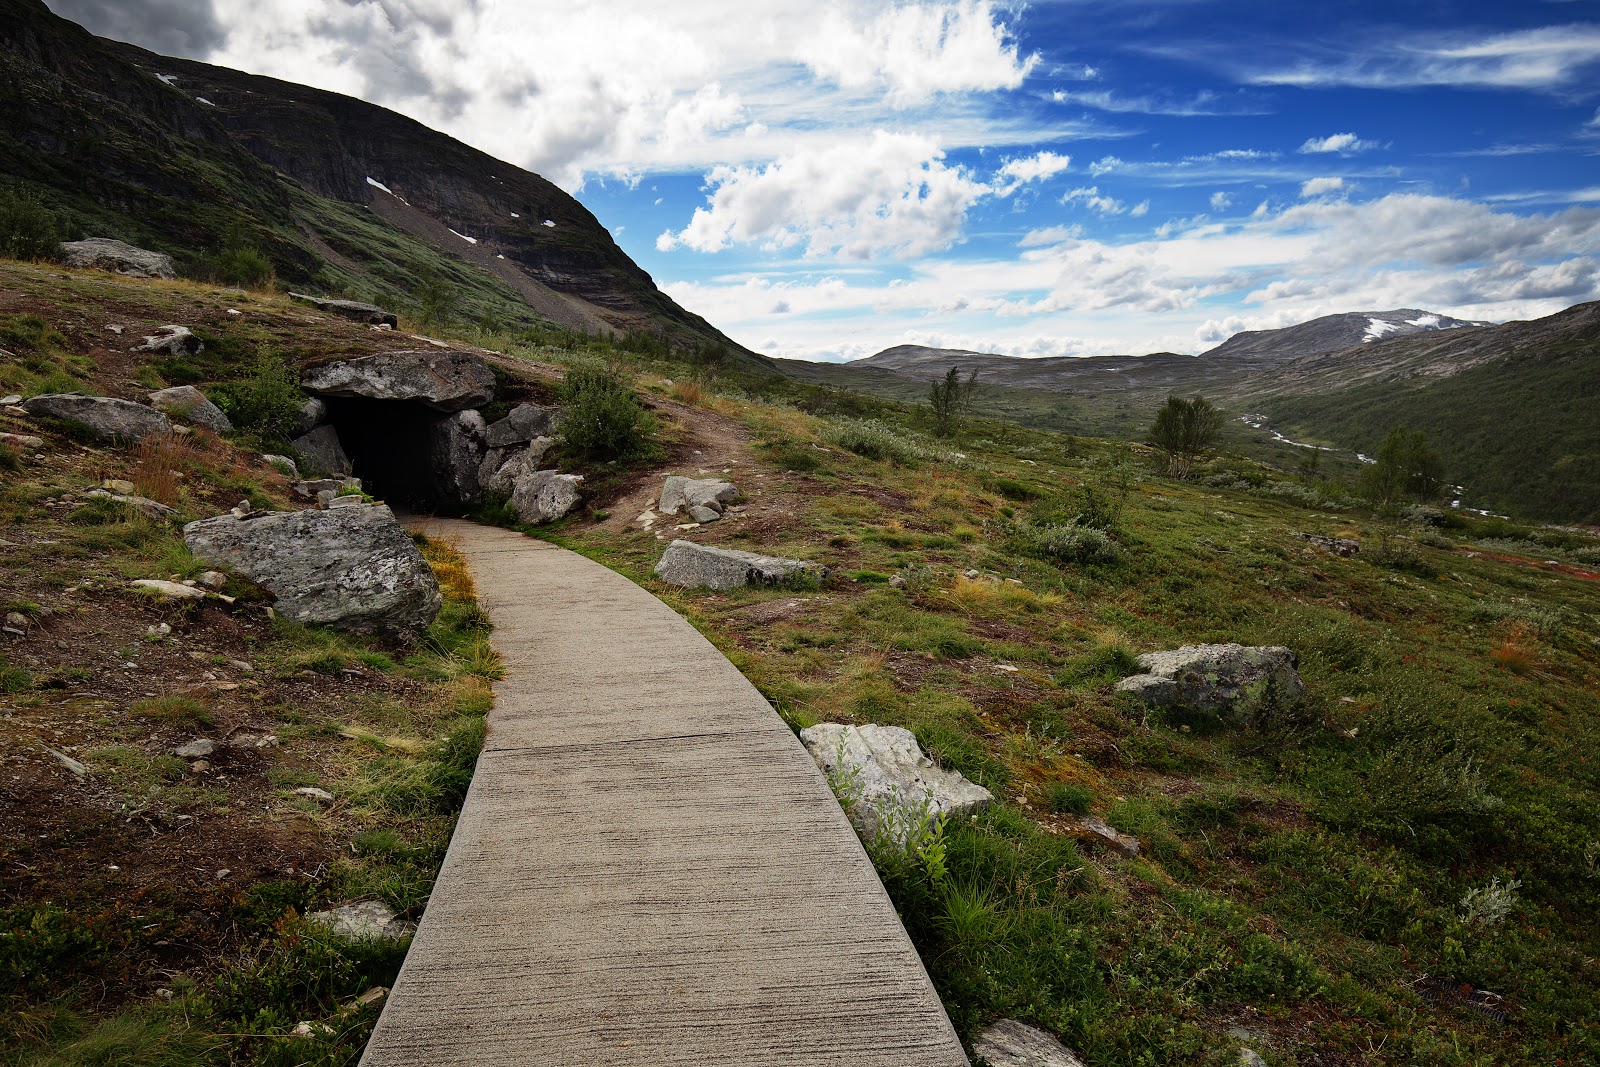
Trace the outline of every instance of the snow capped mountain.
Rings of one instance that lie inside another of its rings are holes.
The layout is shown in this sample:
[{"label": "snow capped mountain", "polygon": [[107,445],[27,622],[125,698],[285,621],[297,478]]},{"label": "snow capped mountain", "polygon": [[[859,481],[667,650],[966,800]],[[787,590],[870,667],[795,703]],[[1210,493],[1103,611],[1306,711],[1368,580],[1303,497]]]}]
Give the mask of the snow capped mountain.
[{"label": "snow capped mountain", "polygon": [[[1376,313],[1367,316],[1367,326],[1361,342],[1368,343],[1389,337],[1434,330],[1442,330],[1489,325],[1485,322],[1461,320],[1426,312],[1407,311]],[[1398,318],[1414,314],[1415,318]]]}]

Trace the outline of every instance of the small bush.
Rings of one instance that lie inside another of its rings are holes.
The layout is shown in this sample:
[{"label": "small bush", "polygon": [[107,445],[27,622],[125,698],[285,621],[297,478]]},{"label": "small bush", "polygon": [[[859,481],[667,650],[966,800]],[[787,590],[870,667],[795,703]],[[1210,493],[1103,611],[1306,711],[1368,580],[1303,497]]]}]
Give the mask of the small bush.
[{"label": "small bush", "polygon": [[1040,558],[1081,565],[1117,563],[1121,557],[1116,543],[1105,530],[1083,525],[1043,526],[1022,522],[1010,526],[1008,539],[1017,551]]},{"label": "small bush", "polygon": [[259,357],[249,378],[242,381],[226,383],[211,390],[210,398],[227,415],[237,428],[250,431],[270,440],[285,440],[291,433],[306,397],[299,385],[298,374],[280,357],[263,355]]},{"label": "small bush", "polygon": [[8,191],[0,191],[0,257],[23,260],[42,260],[55,258],[61,238],[61,232],[55,217],[35,199]]},{"label": "small bush", "polygon": [[1093,801],[1093,792],[1082,784],[1061,782],[1053,784],[1049,789],[1046,796],[1046,804],[1049,810],[1056,813],[1072,814],[1081,816],[1090,813]]},{"label": "small bush", "polygon": [[841,421],[825,430],[822,436],[823,440],[868,459],[891,462],[899,466],[914,467],[935,457],[925,446],[876,419]]},{"label": "small bush", "polygon": [[560,398],[564,406],[561,428],[567,446],[578,453],[596,459],[625,461],[645,458],[659,451],[655,440],[656,420],[642,406],[617,366],[589,360],[570,366],[560,389]]}]

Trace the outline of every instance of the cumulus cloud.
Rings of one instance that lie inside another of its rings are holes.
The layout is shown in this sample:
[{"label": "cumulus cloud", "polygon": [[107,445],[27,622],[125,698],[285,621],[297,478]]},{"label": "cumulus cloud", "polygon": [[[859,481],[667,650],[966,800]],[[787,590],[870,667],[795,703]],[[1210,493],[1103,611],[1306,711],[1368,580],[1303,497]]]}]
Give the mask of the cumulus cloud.
[{"label": "cumulus cloud", "polygon": [[48,5],[54,13],[81,25],[96,35],[133,43],[160,54],[204,59],[227,40],[227,32],[218,19],[213,0],[150,0],[134,5],[122,0],[48,0]]},{"label": "cumulus cloud", "polygon": [[1342,190],[1345,185],[1344,178],[1336,176],[1329,177],[1318,177],[1307,180],[1302,183],[1300,192],[1301,198],[1311,198]]},{"label": "cumulus cloud", "polygon": [[1343,155],[1348,155],[1378,147],[1377,141],[1360,139],[1355,133],[1336,133],[1325,137],[1308,139],[1299,147],[1299,152],[1305,154],[1332,153]]},{"label": "cumulus cloud", "polygon": [[760,242],[776,249],[803,245],[808,256],[839,255],[853,259],[888,254],[915,256],[949,247],[959,236],[968,208],[992,190],[960,167],[948,166],[938,145],[927,137],[876,131],[870,138],[839,142],[826,149],[783,157],[771,164],[715,168],[708,177],[708,205],[697,209],[686,228],[659,236],[656,247],[665,251],[679,246],[712,253],[735,243]]},{"label": "cumulus cloud", "polygon": [[988,0],[927,0],[892,4],[853,0],[764,0],[757,18],[730,18],[723,0],[599,0],[577,5],[533,5],[504,0],[258,0],[217,10],[215,0],[55,0],[58,11],[86,19],[98,31],[160,49],[368,99],[411,116],[576,191],[590,176],[632,178],[649,171],[703,169],[719,164],[770,162],[809,143],[824,145],[886,125],[938,137],[943,146],[1040,142],[1060,135],[1023,116],[997,120],[982,103],[988,94],[1018,88],[1039,62],[1021,51],[1005,14],[1011,8]]},{"label": "cumulus cloud", "polygon": [[957,3],[895,5],[865,20],[841,3],[829,8],[822,16],[817,31],[804,37],[796,56],[817,74],[845,88],[858,89],[882,86],[896,105],[914,104],[940,93],[1017,88],[1039,61],[1037,55],[1021,57],[1006,25],[999,21],[989,0],[961,0]]},{"label": "cumulus cloud", "polygon": [[1219,212],[1224,210],[1229,207],[1232,201],[1231,195],[1224,191],[1216,191],[1211,196],[1209,202],[1212,210]]},{"label": "cumulus cloud", "polygon": [[994,188],[998,196],[1009,196],[1022,186],[1031,182],[1045,180],[1069,168],[1070,156],[1058,154],[1050,151],[1041,151],[1035,155],[1006,161],[998,170],[995,177]]},{"label": "cumulus cloud", "polygon": [[[1600,207],[1577,206],[1553,213],[1524,215],[1455,197],[1393,194],[1369,201],[1311,200],[1222,222],[1200,216],[1141,239],[1119,242],[1090,238],[1080,230],[1058,227],[1031,232],[1017,257],[969,260],[932,256],[901,273],[775,283],[792,308],[817,312],[816,321],[785,335],[784,354],[829,358],[854,345],[870,354],[909,329],[925,330],[935,308],[943,336],[983,339],[984,350],[1040,354],[1029,347],[1038,337],[1075,337],[1073,354],[1202,350],[1243,329],[1275,328],[1329,313],[1364,308],[1417,306],[1472,319],[1530,318],[1600,295]],[[763,323],[775,296],[764,281],[753,296],[739,285],[674,285],[671,294],[749,343],[767,336]]]}]

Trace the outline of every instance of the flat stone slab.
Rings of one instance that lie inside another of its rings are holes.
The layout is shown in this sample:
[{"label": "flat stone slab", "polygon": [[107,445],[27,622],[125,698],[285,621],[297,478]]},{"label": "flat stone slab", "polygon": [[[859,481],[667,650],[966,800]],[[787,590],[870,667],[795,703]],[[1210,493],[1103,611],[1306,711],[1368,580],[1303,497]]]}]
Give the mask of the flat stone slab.
[{"label": "flat stone slab", "polygon": [[864,726],[824,723],[800,731],[800,739],[819,766],[832,777],[837,786],[853,796],[852,819],[870,839],[885,832],[902,843],[911,832],[940,815],[975,811],[992,803],[993,794],[954,771],[941,768],[923,753],[911,731],[898,727]]},{"label": "flat stone slab", "polygon": [[24,401],[22,406],[29,414],[46,416],[83,428],[99,440],[123,444],[136,443],[149,436],[172,431],[173,425],[167,417],[153,408],[116,398],[75,394],[42,394]]},{"label": "flat stone slab", "polygon": [[176,274],[172,258],[168,255],[139,248],[118,240],[106,238],[88,238],[80,241],[66,242],[60,245],[63,262],[69,266],[81,269],[92,268],[110,271],[133,277],[164,279],[176,279]]},{"label": "flat stone slab", "polygon": [[496,382],[487,362],[470,353],[424,350],[387,352],[348,360],[339,360],[308,369],[302,376],[303,389],[318,396],[414,401],[447,413],[479,407],[493,399]]},{"label": "flat stone slab", "polygon": [[1057,1039],[1046,1032],[1015,1020],[1006,1019],[999,1021],[983,1030],[973,1044],[974,1053],[988,1063],[990,1067],[1085,1067],[1082,1061]]},{"label": "flat stone slab", "polygon": [[[506,531],[434,520],[424,530],[459,544],[475,572],[509,676],[497,685],[488,741],[421,926],[361,1061],[368,1067],[438,1067],[449,1065],[585,1067],[966,1067],[967,1060],[919,960],[857,839],[815,765],[756,689],[685,620],[627,579],[575,554]],[[692,670],[694,693],[686,693],[679,665]]]},{"label": "flat stone slab", "polygon": [[373,325],[386,325],[393,329],[399,329],[398,317],[394,313],[373,304],[349,300],[324,298],[293,292],[289,292],[290,298],[338,316]]},{"label": "flat stone slab", "polygon": [[826,576],[827,569],[812,562],[703,545],[680,539],[669,545],[653,572],[662,580],[679,586],[725,590],[751,585],[779,585],[799,575],[808,574],[821,578]]}]

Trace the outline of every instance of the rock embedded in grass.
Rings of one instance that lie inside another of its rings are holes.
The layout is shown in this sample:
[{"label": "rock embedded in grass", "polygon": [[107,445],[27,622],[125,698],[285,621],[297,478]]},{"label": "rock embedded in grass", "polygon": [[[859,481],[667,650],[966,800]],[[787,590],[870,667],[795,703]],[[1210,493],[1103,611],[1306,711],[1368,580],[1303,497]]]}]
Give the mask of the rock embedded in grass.
[{"label": "rock embedded in grass", "polygon": [[[666,478],[657,509],[663,514],[672,515],[683,509],[693,514],[696,508],[708,509],[720,516],[729,504],[739,496],[739,490],[731,482],[715,479],[694,479],[683,476],[674,475]],[[702,518],[695,521],[710,521]]]},{"label": "rock embedded in grass", "polygon": [[173,432],[173,424],[165,415],[151,407],[116,398],[75,394],[43,394],[24,401],[22,406],[29,414],[46,416],[80,427],[99,440],[125,444],[137,443],[152,435]]},{"label": "rock embedded in grass", "polygon": [[1289,712],[1306,689],[1296,670],[1297,659],[1293,651],[1283,646],[1247,646],[1231,643],[1187,646],[1140,655],[1135,661],[1141,673],[1122,680],[1116,688],[1151,705],[1182,714],[1210,716],[1243,726]]},{"label": "rock embedded in grass", "polygon": [[973,1043],[973,1052],[991,1067],[1084,1067],[1083,1062],[1057,1039],[1044,1031],[1012,1019],[1003,1019],[984,1029]]},{"label": "rock embedded in grass", "polygon": [[824,723],[802,730],[799,737],[814,760],[851,799],[850,816],[869,840],[886,833],[901,843],[923,823],[943,814],[965,814],[990,805],[994,795],[955,771],[941,768],[925,755],[910,731],[900,727],[864,726]]},{"label": "rock embedded in grass", "polygon": [[827,569],[809,561],[761,555],[749,552],[705,546],[679,538],[668,547],[655,568],[655,575],[668,583],[685,587],[725,590],[747,586],[780,585],[799,576],[826,577]]},{"label": "rock embedded in grass", "polygon": [[293,621],[326,625],[355,632],[417,633],[427,628],[442,607],[442,595],[432,571],[387,506],[358,504],[337,509],[271,513],[241,519],[226,515],[193,522],[184,527],[184,542],[194,556],[209,566],[226,567],[277,596],[277,611]]},{"label": "rock embedded in grass", "polygon": [[173,357],[190,357],[200,354],[204,348],[203,342],[188,327],[175,324],[161,326],[157,334],[146,336],[143,344],[135,347],[132,351],[146,353],[163,354]]},{"label": "rock embedded in grass", "polygon": [[410,936],[415,932],[416,924],[399,920],[395,912],[378,901],[364,901],[310,914],[307,918],[312,923],[326,928],[342,939],[353,941],[374,940],[399,940]]},{"label": "rock embedded in grass", "polygon": [[321,298],[295,292],[287,293],[291,299],[313,306],[323,311],[369,325],[386,325],[392,329],[398,329],[398,317],[393,313],[373,304],[349,300]]},{"label": "rock embedded in grass", "polygon": [[82,269],[101,269],[133,277],[171,280],[177,277],[171,256],[132,246],[121,241],[107,238],[88,238],[80,241],[66,242],[60,245],[61,258],[67,266]]},{"label": "rock embedded in grass", "polygon": [[220,434],[231,432],[234,427],[226,415],[199,390],[190,385],[181,385],[149,393],[149,401],[153,407],[172,417],[179,418]]}]

